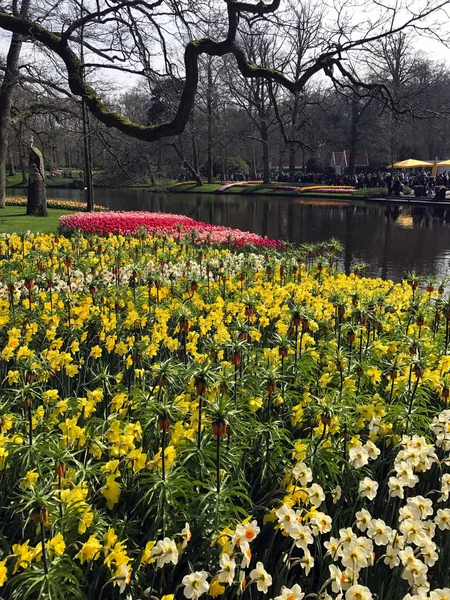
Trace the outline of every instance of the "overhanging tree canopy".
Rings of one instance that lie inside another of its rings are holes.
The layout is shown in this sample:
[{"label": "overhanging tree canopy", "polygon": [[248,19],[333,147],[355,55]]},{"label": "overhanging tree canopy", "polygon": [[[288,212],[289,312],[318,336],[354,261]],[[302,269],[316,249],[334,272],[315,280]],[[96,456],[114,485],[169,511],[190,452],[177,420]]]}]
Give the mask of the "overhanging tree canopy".
[{"label": "overhanging tree canopy", "polygon": [[[378,13],[368,20],[363,30],[362,23],[349,23],[347,17],[351,9],[344,1],[337,10],[334,28],[329,23],[324,25],[323,39],[320,49],[305,62],[297,77],[291,78],[276,68],[263,67],[250,62],[239,40],[241,19],[250,24],[258,19],[278,18],[281,0],[254,3],[225,0],[210,6],[207,2],[194,2],[180,3],[175,0],[157,0],[152,3],[142,0],[126,0],[119,2],[104,0],[81,4],[71,0],[61,1],[52,5],[52,11],[38,11],[34,20],[15,11],[15,2],[9,7],[0,6],[0,28],[23,36],[61,59],[66,70],[68,85],[72,93],[83,98],[92,114],[103,123],[133,137],[150,142],[182,133],[186,125],[195,101],[199,76],[198,60],[201,55],[217,56],[232,55],[242,76],[249,78],[261,78],[294,92],[302,91],[310,80],[319,73],[324,73],[337,87],[350,88],[361,94],[375,94],[387,104],[394,104],[388,89],[380,83],[367,81],[360,77],[351,60],[352,53],[380,39],[386,38],[406,29],[434,31],[431,19],[446,8],[449,1],[430,0],[410,5],[403,15],[397,4],[383,5]],[[149,33],[152,28],[161,45],[165,63],[174,76],[166,39],[167,31],[156,18],[159,13],[182,22],[187,37],[191,35],[193,13],[201,20],[201,10],[206,7],[222,24],[223,35],[217,40],[211,37],[200,37],[186,42],[184,50],[184,73],[177,77],[184,81],[178,107],[172,120],[154,125],[136,123],[106,106],[92,86],[85,81],[84,66],[76,50],[80,42],[80,31],[98,31],[98,44],[91,44],[86,34],[86,48],[109,63],[109,67],[149,75],[153,72],[150,64],[151,48]],[[113,39],[113,28],[123,33],[115,34],[115,43],[119,38],[120,56],[113,56],[114,47],[106,39],[101,27],[110,27],[108,35]],[[130,68],[124,64],[131,54],[126,47],[125,38],[130,40],[139,57],[140,68],[132,60]]]}]

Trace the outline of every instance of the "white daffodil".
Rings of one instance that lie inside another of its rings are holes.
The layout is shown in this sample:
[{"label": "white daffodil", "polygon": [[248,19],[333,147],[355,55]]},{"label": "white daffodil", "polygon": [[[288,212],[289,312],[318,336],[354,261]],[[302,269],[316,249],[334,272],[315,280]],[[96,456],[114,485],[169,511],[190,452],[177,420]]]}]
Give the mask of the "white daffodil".
[{"label": "white daffodil", "polygon": [[282,587],[280,596],[276,596],[274,600],[302,600],[305,595],[302,591],[301,587],[296,583],[292,588],[288,588],[285,586]]},{"label": "white daffodil", "polygon": [[362,445],[358,445],[353,447],[349,451],[349,459],[352,466],[357,469],[361,468],[367,464],[369,460],[369,455],[366,449]]},{"label": "white daffodil", "polygon": [[308,467],[302,462],[295,466],[292,471],[295,480],[299,482],[301,486],[305,486],[313,480],[312,470]]},{"label": "white daffodil", "polygon": [[319,511],[312,517],[311,522],[312,530],[314,535],[317,535],[319,533],[328,533],[332,528],[332,521],[331,517],[322,512]]},{"label": "white daffodil", "polygon": [[436,545],[431,541],[425,543],[421,550],[421,556],[425,564],[429,567],[433,567],[440,557],[436,551]]},{"label": "white daffodil", "polygon": [[342,490],[341,486],[337,485],[331,492],[332,500],[333,500],[333,504],[335,504],[341,499],[342,495]]},{"label": "white daffodil", "polygon": [[151,550],[151,557],[156,559],[158,569],[161,568],[166,564],[171,562],[175,565],[177,564],[179,555],[177,547],[175,541],[172,540],[166,537],[158,542]]},{"label": "white daffodil", "polygon": [[359,570],[368,566],[368,562],[366,553],[364,549],[359,546],[355,541],[343,549],[342,556],[342,564],[350,569]]},{"label": "white daffodil", "polygon": [[296,514],[294,510],[287,504],[283,504],[281,508],[276,511],[275,513],[278,519],[279,524],[283,526],[286,531],[290,534],[294,525],[296,527],[297,523],[298,523]]},{"label": "white daffodil", "polygon": [[296,547],[306,550],[308,545],[312,544],[314,540],[313,537],[312,532],[310,527],[299,524],[295,532],[295,536],[293,533],[291,536],[295,541]]},{"label": "white daffodil", "polygon": [[240,545],[240,549],[242,553],[243,557],[242,556],[241,567],[242,569],[246,569],[250,564],[252,557],[252,553],[248,542],[244,541],[242,541]]},{"label": "white daffodil", "polygon": [[388,481],[389,492],[389,496],[393,498],[398,497],[402,499],[404,498],[404,485],[397,477],[391,476]]},{"label": "white daffodil", "polygon": [[350,587],[347,591],[345,595],[345,600],[372,600],[373,597],[370,589],[364,586],[357,584]]},{"label": "white daffodil", "polygon": [[183,577],[182,582],[184,586],[183,593],[185,597],[189,599],[193,598],[195,600],[204,594],[208,592],[210,586],[207,580],[208,575],[204,570],[199,572],[194,572]]},{"label": "white daffodil", "polygon": [[450,600],[450,588],[444,588],[442,589],[438,589],[431,591],[429,596],[429,600]]},{"label": "white daffodil", "polygon": [[229,584],[227,585],[232,585],[235,575],[236,568],[236,564],[235,560],[230,558],[228,554],[224,553],[221,557],[219,565],[220,563],[221,570],[218,575],[220,581]]},{"label": "white daffodil", "polygon": [[324,541],[324,546],[327,550],[327,551],[326,555],[331,556],[331,557],[334,561],[336,557],[340,556],[342,546],[342,542],[338,539],[334,538],[336,537],[331,536],[329,541]]},{"label": "white daffodil", "polygon": [[447,509],[438,509],[434,520],[437,526],[441,531],[450,529],[450,509],[446,508]]},{"label": "white daffodil", "polygon": [[369,511],[365,509],[361,509],[361,510],[357,512],[355,516],[356,518],[356,527],[362,532],[366,531],[369,526],[372,519],[372,517]]},{"label": "white daffodil", "polygon": [[131,578],[131,574],[126,564],[122,564],[117,571],[115,576],[118,578],[116,582],[119,587],[120,594],[124,593],[128,584],[130,583]]},{"label": "white daffodil", "polygon": [[367,534],[373,541],[377,546],[384,546],[388,544],[392,531],[391,527],[387,526],[385,522],[381,519],[373,519],[368,527]]},{"label": "white daffodil", "polygon": [[380,450],[372,441],[368,440],[363,446],[368,453],[369,459],[374,460],[379,456],[381,452]]},{"label": "white daffodil", "polygon": [[356,541],[357,537],[357,536],[353,531],[351,528],[344,528],[339,530],[339,534],[341,543],[345,546]]},{"label": "white daffodil", "polygon": [[181,532],[182,537],[183,539],[182,544],[182,548],[184,549],[185,548],[192,537],[192,535],[189,524],[190,523],[186,522],[184,527]]},{"label": "white daffodil", "polygon": [[331,585],[333,593],[337,593],[341,592],[342,588],[342,571],[338,567],[334,565],[330,565],[329,568],[330,573]]},{"label": "white daffodil", "polygon": [[305,550],[304,552],[304,556],[299,560],[300,564],[304,570],[306,575],[308,575],[314,565],[314,560],[309,550]]},{"label": "white daffodil", "polygon": [[374,499],[377,493],[379,484],[375,481],[366,476],[359,484],[359,493],[362,498],[366,497],[370,500]]},{"label": "white daffodil", "polygon": [[399,565],[400,564],[399,551],[392,546],[393,545],[388,545],[386,549],[386,551],[384,559],[384,563],[390,567],[392,569]]},{"label": "white daffodil", "polygon": [[433,515],[432,501],[422,496],[416,496],[407,499],[407,504],[410,508],[413,514],[413,518],[423,520],[427,517]]},{"label": "white daffodil", "polygon": [[409,544],[413,544],[417,546],[422,546],[426,538],[421,521],[416,519],[406,519],[400,523],[399,528],[401,532],[405,537],[405,541]]},{"label": "white daffodil", "polygon": [[308,489],[309,502],[317,508],[320,506],[325,499],[325,495],[322,487],[318,484],[314,483]]},{"label": "white daffodil", "polygon": [[254,540],[259,533],[260,529],[258,525],[256,520],[251,521],[253,522],[242,525],[242,524],[237,526],[233,539],[234,544],[239,547],[242,541],[250,542]]},{"label": "white daffodil", "polygon": [[267,593],[269,588],[272,584],[272,579],[271,575],[267,573],[262,562],[257,562],[256,566],[250,573],[250,577],[252,581],[256,583],[258,591],[265,593]]}]

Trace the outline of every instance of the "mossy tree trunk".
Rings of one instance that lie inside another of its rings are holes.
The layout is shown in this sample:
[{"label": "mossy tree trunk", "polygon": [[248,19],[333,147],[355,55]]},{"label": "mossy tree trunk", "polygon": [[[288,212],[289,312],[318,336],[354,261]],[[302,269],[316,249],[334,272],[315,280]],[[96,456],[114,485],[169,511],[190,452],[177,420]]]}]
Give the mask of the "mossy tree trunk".
[{"label": "mossy tree trunk", "polygon": [[25,214],[35,216],[48,216],[47,206],[45,182],[45,175],[43,157],[41,152],[36,147],[31,147],[29,155],[29,176],[28,193],[27,210]]},{"label": "mossy tree trunk", "polygon": [[[0,208],[5,208],[6,182],[6,165],[8,157],[8,137],[10,126],[10,121],[11,105],[14,89],[19,79],[19,61],[23,40],[22,33],[13,32],[7,56],[4,74],[2,82],[0,86]],[[19,17],[26,18],[28,14],[30,0],[23,0],[20,10]]]}]

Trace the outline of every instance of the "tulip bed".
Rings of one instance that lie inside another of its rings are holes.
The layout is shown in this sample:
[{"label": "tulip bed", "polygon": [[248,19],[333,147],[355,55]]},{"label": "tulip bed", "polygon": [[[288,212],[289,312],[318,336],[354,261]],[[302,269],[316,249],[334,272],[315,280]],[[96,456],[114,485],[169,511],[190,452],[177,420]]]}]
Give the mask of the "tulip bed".
[{"label": "tulip bed", "polygon": [[401,284],[339,272],[340,248],[336,241],[292,250],[201,244],[189,235],[148,235],[143,231],[137,236],[59,235],[0,236],[0,594],[4,600],[109,599],[240,598],[244,599],[444,600],[449,598],[450,528],[450,361],[449,346],[450,302],[443,285],[425,287],[413,273]]},{"label": "tulip bed", "polygon": [[197,221],[186,216],[167,213],[131,212],[113,211],[99,214],[89,213],[78,213],[64,216],[60,218],[60,227],[62,232],[79,231],[104,235],[115,233],[123,235],[130,235],[137,234],[143,231],[151,234],[155,233],[175,236],[180,239],[188,233],[192,243],[202,244],[217,243],[231,243],[236,246],[245,246],[250,245],[254,246],[281,247],[281,242],[262,237],[256,234],[222,226],[211,225]]}]

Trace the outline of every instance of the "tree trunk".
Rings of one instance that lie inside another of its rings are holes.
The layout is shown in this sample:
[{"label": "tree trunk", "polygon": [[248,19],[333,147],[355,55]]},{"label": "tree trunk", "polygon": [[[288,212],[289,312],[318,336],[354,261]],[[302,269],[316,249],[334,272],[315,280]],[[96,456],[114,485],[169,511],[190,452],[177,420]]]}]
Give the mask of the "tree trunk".
[{"label": "tree trunk", "polygon": [[10,148],[9,156],[10,154],[10,162],[9,175],[12,177],[16,176],[15,175],[15,170],[14,157],[12,152]]},{"label": "tree trunk", "polygon": [[284,163],[284,148],[283,148],[280,143],[278,155],[278,174],[279,180],[283,180],[284,178],[283,161]]},{"label": "tree trunk", "polygon": [[12,96],[14,88],[18,80],[19,74],[18,68],[20,52],[22,47],[22,36],[18,34],[13,33],[6,61],[6,68],[2,84],[0,88],[0,208],[5,208],[6,180],[6,166],[8,154],[8,137],[10,126],[10,116]]},{"label": "tree trunk", "polygon": [[[23,41],[23,36],[13,32],[6,60],[6,67],[2,83],[0,87],[0,208],[4,208],[5,204],[6,172],[6,165],[8,149],[8,136],[10,125],[10,114],[12,97],[15,85],[17,84],[19,77],[19,59]],[[29,8],[30,0],[23,0],[20,12],[20,17],[27,17]]]},{"label": "tree trunk", "polygon": [[263,183],[270,183],[270,176],[269,153],[269,140],[267,123],[264,118],[261,123],[262,152],[263,168]]},{"label": "tree trunk", "polygon": [[290,144],[289,145],[289,180],[291,183],[295,183],[295,178],[296,172],[295,168],[296,156],[296,151],[295,147],[292,143]]},{"label": "tree trunk", "polygon": [[181,151],[176,144],[172,144],[172,146],[181,160],[183,164],[195,181],[197,186],[202,186],[203,182],[198,172],[196,172],[192,165],[186,159]]},{"label": "tree trunk", "polygon": [[355,169],[355,164],[357,151],[358,137],[359,113],[359,103],[357,98],[352,99],[351,110],[352,117],[351,118],[351,124],[349,146],[349,152],[348,171],[349,175],[354,175]]},{"label": "tree trunk", "polygon": [[255,146],[253,139],[252,141],[252,155],[251,168],[250,179],[255,180],[257,180],[257,167],[256,163]]},{"label": "tree trunk", "polygon": [[194,117],[191,120],[191,139],[192,153],[193,167],[196,173],[199,173],[199,164],[198,151],[196,133]]},{"label": "tree trunk", "polygon": [[27,210],[25,214],[35,216],[47,216],[47,208],[45,182],[45,175],[44,164],[42,154],[37,148],[33,147],[30,149],[29,160],[29,174],[28,195]]},{"label": "tree trunk", "polygon": [[82,113],[83,135],[84,166],[84,184],[86,195],[86,208],[87,212],[92,212],[94,209],[94,194],[92,172],[92,156],[89,121],[89,116],[84,99],[82,101]]},{"label": "tree trunk", "polygon": [[212,88],[212,78],[211,57],[208,61],[207,76],[207,99],[206,97],[207,105],[207,180],[210,185],[214,180],[213,165],[213,158],[212,154],[213,144],[212,119],[213,115]]},{"label": "tree trunk", "polygon": [[20,164],[22,179],[20,185],[26,185],[28,182],[26,165],[25,156],[24,156],[21,151],[20,156]]}]

